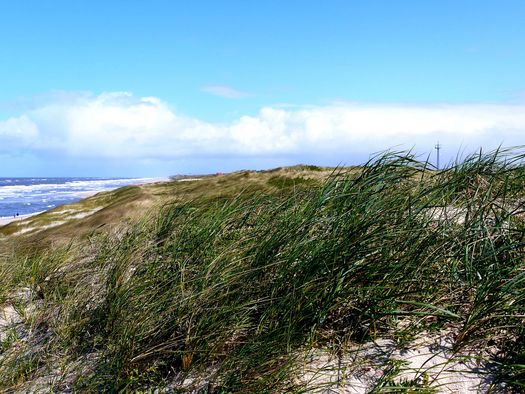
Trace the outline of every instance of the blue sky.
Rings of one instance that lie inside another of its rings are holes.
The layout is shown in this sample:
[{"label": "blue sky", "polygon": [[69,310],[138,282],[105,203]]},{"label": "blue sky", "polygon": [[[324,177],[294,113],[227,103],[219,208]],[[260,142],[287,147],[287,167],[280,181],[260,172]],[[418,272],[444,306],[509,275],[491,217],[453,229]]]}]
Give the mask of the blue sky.
[{"label": "blue sky", "polygon": [[0,160],[0,176],[77,175],[164,175],[183,172],[228,171],[243,168],[258,168],[306,162],[321,164],[354,163],[365,160],[371,153],[394,145],[415,146],[420,153],[428,152],[437,138],[443,139],[445,154],[455,155],[459,148],[519,143],[525,124],[521,113],[525,111],[525,1],[372,0],[368,1],[124,1],[0,1]]}]

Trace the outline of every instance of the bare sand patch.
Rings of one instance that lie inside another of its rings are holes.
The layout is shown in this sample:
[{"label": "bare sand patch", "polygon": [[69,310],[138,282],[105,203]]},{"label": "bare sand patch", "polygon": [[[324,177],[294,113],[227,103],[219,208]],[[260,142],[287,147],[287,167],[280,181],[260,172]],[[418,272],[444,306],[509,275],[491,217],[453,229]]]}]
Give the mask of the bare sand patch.
[{"label": "bare sand patch", "polygon": [[0,227],[8,224],[15,221],[20,221],[36,215],[42,212],[38,212],[31,214],[21,215],[14,217],[4,217],[0,218]]}]

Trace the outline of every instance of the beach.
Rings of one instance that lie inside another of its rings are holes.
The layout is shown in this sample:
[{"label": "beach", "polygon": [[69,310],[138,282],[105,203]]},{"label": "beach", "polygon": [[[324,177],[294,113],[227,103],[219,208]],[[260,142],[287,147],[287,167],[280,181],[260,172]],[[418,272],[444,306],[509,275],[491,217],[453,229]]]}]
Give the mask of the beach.
[{"label": "beach", "polygon": [[[25,214],[11,217],[0,217],[0,227],[4,226],[12,222],[19,221],[23,220],[28,218],[39,214],[44,212],[46,211],[40,211],[42,212],[37,212],[29,214]],[[78,196],[84,199],[92,196],[104,190],[99,191],[89,191],[78,193]]]},{"label": "beach", "polygon": [[36,212],[38,213],[24,215],[20,215],[16,217],[4,217],[0,218],[0,226],[4,226],[12,222],[17,221],[23,220],[32,216],[39,214],[41,212]]},{"label": "beach", "polygon": [[[99,193],[130,185],[141,185],[151,183],[164,182],[170,179],[166,177],[161,178],[139,178],[130,180],[126,179],[111,181],[104,180],[100,181],[82,180],[73,182],[77,187],[70,192],[71,198],[68,200],[58,200],[54,205],[45,205],[53,201],[53,194],[64,195],[64,187],[61,185],[56,186],[47,191],[46,199],[37,212],[22,213],[17,216],[6,216],[7,211],[3,211],[4,216],[0,216],[0,227],[4,226],[15,221],[20,221],[53,209],[61,205],[75,202],[79,200],[85,199]],[[28,191],[25,197],[29,198],[33,198],[33,192],[30,186],[23,185],[21,186],[15,186],[18,191],[27,189]],[[78,190],[79,184],[89,187],[95,187],[90,190]],[[35,186],[45,190],[50,185],[46,184]],[[23,199],[21,205],[17,210],[25,208]],[[9,188],[13,189],[13,186],[4,186],[4,190]],[[7,202],[7,197],[2,198],[2,200]],[[110,185],[107,185],[108,182],[115,182]],[[45,182],[50,182],[46,178]],[[0,187],[0,192],[3,190]]]}]

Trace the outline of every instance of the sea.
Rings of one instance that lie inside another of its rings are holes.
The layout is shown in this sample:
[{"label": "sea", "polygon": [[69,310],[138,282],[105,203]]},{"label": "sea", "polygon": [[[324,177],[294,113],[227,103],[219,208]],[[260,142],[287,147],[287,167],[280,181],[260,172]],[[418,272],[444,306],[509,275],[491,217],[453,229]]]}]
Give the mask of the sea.
[{"label": "sea", "polygon": [[113,179],[103,178],[38,178],[0,178],[0,218],[11,218],[17,215],[23,215],[34,214],[48,210],[63,204],[69,204],[80,200],[90,193],[112,190],[123,186],[139,184],[165,180],[165,178],[117,178]]}]

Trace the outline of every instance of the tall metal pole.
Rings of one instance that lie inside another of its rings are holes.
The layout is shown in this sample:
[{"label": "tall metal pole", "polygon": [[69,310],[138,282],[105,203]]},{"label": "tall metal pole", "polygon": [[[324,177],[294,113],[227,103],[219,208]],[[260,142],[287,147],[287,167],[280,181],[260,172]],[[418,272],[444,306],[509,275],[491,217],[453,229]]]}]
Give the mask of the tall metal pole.
[{"label": "tall metal pole", "polygon": [[439,140],[435,146],[435,148],[437,152],[437,168],[439,171],[440,167],[440,149],[443,147],[439,144]]}]

